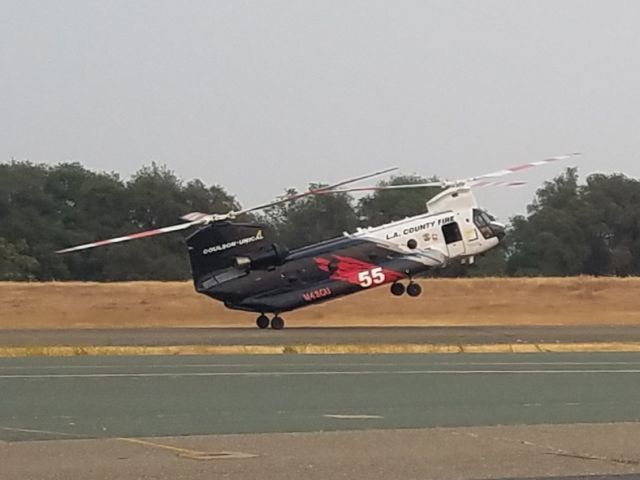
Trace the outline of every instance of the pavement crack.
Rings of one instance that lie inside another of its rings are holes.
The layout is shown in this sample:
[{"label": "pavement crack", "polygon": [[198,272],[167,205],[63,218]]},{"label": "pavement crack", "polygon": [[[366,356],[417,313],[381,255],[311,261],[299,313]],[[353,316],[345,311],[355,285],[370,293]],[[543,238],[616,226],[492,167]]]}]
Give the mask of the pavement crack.
[{"label": "pavement crack", "polygon": [[573,458],[592,461],[600,461],[608,463],[628,465],[640,465],[640,460],[603,456],[584,453],[576,453],[558,449],[552,449],[552,447],[546,447],[551,450],[545,454],[549,455]]},{"label": "pavement crack", "polygon": [[[507,437],[489,436],[490,440],[511,443],[515,441],[522,445],[540,450],[544,450],[543,454],[577,459],[591,461],[598,461],[618,465],[631,465],[636,466],[640,465],[640,460],[634,459],[629,459],[621,457],[612,457],[581,452],[574,452],[558,448],[548,444],[544,445],[526,440],[519,440]],[[477,439],[482,437],[479,434],[465,431],[464,435]]]}]

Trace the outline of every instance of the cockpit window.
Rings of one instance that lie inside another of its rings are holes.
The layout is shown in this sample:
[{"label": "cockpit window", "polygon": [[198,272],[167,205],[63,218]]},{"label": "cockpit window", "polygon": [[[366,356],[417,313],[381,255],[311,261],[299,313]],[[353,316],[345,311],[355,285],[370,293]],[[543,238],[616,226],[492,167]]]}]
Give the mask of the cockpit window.
[{"label": "cockpit window", "polygon": [[491,223],[493,219],[488,213],[482,210],[478,209],[474,209],[473,214],[474,223],[485,239],[494,238],[496,234],[491,227]]}]

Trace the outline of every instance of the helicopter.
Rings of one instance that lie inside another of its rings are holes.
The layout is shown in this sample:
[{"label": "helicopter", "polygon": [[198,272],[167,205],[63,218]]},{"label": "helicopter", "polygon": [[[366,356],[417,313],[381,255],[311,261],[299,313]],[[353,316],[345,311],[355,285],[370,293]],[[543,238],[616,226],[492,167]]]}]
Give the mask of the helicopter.
[{"label": "helicopter", "polygon": [[[317,304],[384,285],[389,285],[391,295],[416,297],[422,294],[422,286],[414,280],[434,269],[442,268],[453,263],[473,264],[476,257],[497,246],[505,236],[505,226],[478,205],[472,190],[477,187],[524,185],[521,181],[501,182],[494,179],[531,168],[574,157],[578,152],[514,166],[488,174],[460,180],[358,187],[348,186],[353,183],[395,171],[395,167],[386,169],[280,198],[272,202],[223,214],[192,212],[181,217],[185,223],[155,229],[63,249],[56,253],[67,253],[199,227],[186,238],[195,291],[224,303],[227,308],[257,313],[256,326],[261,329],[271,328],[277,330],[284,328],[282,313]],[[356,232],[292,250],[278,243],[267,226],[259,223],[235,222],[240,215],[266,209],[312,195],[418,188],[439,187],[443,190],[426,202],[427,212],[375,227],[358,228]]]}]

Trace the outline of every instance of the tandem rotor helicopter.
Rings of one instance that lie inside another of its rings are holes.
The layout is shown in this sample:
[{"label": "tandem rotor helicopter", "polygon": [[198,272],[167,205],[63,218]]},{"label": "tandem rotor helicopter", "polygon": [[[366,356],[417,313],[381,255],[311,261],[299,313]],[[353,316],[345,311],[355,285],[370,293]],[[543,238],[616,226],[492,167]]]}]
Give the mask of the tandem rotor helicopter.
[{"label": "tandem rotor helicopter", "polygon": [[[182,216],[184,223],[59,250],[57,253],[66,253],[200,227],[186,238],[195,288],[197,292],[223,302],[227,308],[259,313],[256,323],[259,328],[283,329],[284,325],[281,313],[388,284],[392,295],[418,297],[423,289],[413,280],[429,271],[456,262],[472,265],[475,257],[497,246],[505,235],[505,227],[486,211],[478,207],[471,187],[492,186],[518,186],[524,182],[496,182],[495,178],[580,155],[573,153],[511,167],[492,173],[460,180],[370,187],[345,187],[350,184],[397,170],[391,168],[282,198],[273,202],[223,214],[194,212]],[[309,196],[349,192],[416,188],[440,187],[444,190],[428,201],[426,213],[376,227],[360,228],[354,233],[346,233],[340,237],[292,250],[275,242],[267,227],[259,224],[233,222],[238,216]]]}]

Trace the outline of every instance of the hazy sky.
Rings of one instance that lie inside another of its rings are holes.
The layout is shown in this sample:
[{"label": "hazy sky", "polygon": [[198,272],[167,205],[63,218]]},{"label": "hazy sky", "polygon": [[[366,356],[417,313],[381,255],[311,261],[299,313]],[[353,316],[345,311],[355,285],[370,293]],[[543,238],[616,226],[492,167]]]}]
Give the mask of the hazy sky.
[{"label": "hazy sky", "polygon": [[[225,186],[245,206],[268,200],[288,186],[303,187],[310,181],[331,181],[396,164],[405,173],[460,178],[567,152],[581,151],[580,173],[619,171],[640,177],[640,1],[487,1],[316,0],[304,1],[116,1],[24,1],[0,0],[0,160],[27,159],[37,162],[79,161],[90,168],[120,172],[125,177],[152,161],[166,164],[184,179],[196,177]],[[523,210],[542,180],[553,177],[562,167],[555,165],[513,178],[532,182],[523,189],[486,189],[476,192],[480,202],[503,218]]]}]

